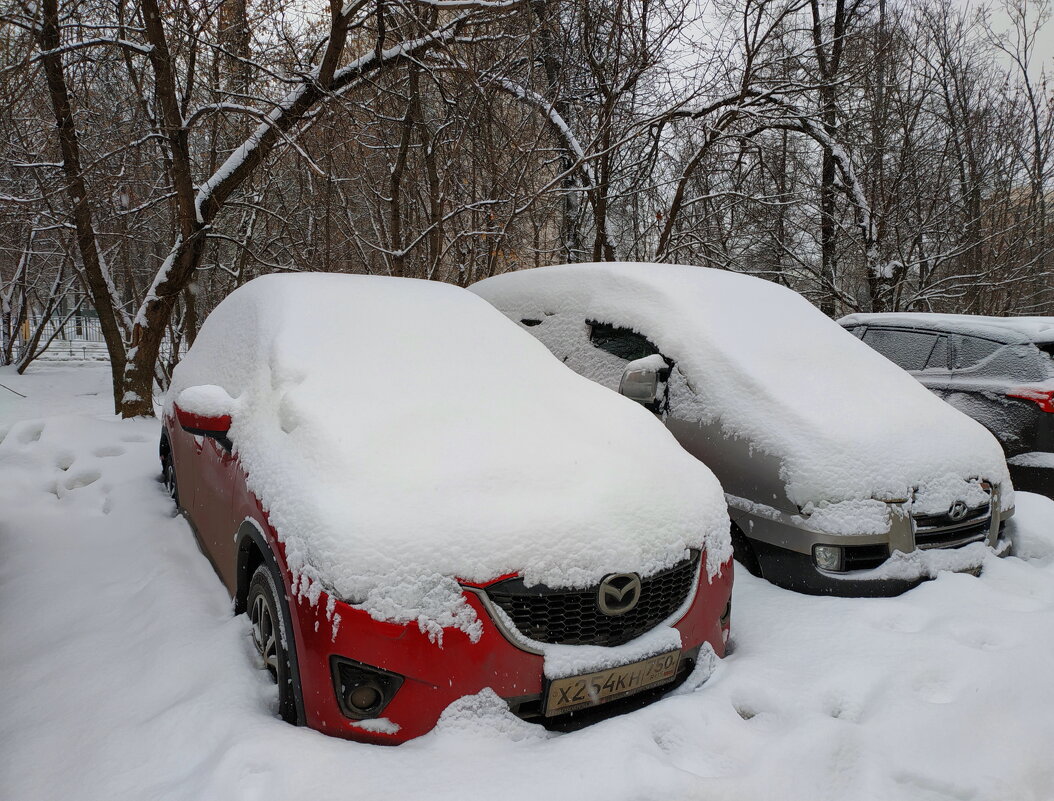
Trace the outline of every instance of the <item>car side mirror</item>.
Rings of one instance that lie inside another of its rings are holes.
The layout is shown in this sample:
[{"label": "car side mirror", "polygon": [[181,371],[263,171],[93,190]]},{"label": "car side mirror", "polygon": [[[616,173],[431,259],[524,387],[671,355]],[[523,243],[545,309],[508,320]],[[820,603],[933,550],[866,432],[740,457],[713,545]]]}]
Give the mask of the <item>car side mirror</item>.
[{"label": "car side mirror", "polygon": [[653,406],[659,397],[661,383],[665,381],[669,374],[669,367],[663,357],[657,353],[647,357],[629,362],[625,369],[619,385],[619,393],[628,398],[646,406]]},{"label": "car side mirror", "polygon": [[177,396],[173,408],[178,424],[189,433],[224,440],[231,426],[231,413],[235,402],[223,388],[213,385],[200,385],[185,389]]}]

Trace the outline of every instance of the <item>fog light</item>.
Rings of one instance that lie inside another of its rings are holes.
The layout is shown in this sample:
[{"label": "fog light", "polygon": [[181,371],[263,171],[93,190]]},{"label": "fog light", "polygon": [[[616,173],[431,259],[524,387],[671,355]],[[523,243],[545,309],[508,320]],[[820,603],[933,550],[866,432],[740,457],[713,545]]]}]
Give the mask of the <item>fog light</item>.
[{"label": "fog light", "polygon": [[332,676],[337,699],[342,712],[347,717],[358,720],[378,717],[395,695],[403,683],[403,677],[395,673],[353,661],[344,657],[332,656],[331,661]]},{"label": "fog light", "polygon": [[838,572],[843,570],[843,550],[841,546],[823,545],[818,544],[813,546],[812,553],[814,563],[819,569]]},{"label": "fog light", "polygon": [[353,688],[345,694],[349,705],[359,711],[364,712],[368,712],[376,706],[382,697],[381,693],[376,687],[368,685],[364,685]]}]

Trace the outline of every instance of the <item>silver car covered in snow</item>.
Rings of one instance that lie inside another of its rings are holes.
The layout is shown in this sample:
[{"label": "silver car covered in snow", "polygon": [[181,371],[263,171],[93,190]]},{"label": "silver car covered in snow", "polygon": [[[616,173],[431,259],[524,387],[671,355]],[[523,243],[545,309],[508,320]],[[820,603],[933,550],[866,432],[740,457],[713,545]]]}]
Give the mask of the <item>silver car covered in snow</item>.
[{"label": "silver car covered in snow", "polygon": [[721,480],[730,509],[737,556],[746,567],[777,584],[805,592],[844,595],[894,595],[943,569],[977,571],[990,551],[1007,552],[1000,531],[1013,511],[1013,491],[1000,445],[983,426],[944,403],[791,290],[771,282],[724,271],[676,265],[605,263],[552,266],[510,273],[482,281],[471,288],[532,333],[572,369],[651,408],[688,451],[707,464]]}]

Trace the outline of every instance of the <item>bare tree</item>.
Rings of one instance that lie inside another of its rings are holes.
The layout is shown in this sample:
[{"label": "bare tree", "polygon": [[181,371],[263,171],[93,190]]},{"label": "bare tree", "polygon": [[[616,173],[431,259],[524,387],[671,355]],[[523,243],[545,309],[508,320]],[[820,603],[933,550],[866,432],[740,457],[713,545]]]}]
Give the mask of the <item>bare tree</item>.
[{"label": "bare tree", "polygon": [[[191,0],[178,4],[8,0],[0,11],[0,288],[4,357],[9,362],[29,311],[51,308],[51,324],[70,312],[73,293],[98,314],[113,371],[115,409],[126,415],[150,414],[154,384],[163,388],[203,317],[231,290],[263,272],[309,270],[379,273],[467,283],[503,271],[559,261],[626,258],[691,263],[759,275],[799,290],[826,311],[924,309],[1001,313],[1054,311],[1047,199],[1053,162],[1051,95],[1036,67],[1035,33],[1047,22],[1047,7],[1009,0],[1011,30],[1002,36],[978,26],[973,12],[928,0],[713,0],[701,10],[686,0],[353,0],[318,11],[277,0]],[[41,328],[31,353],[46,345],[53,328]]]}]

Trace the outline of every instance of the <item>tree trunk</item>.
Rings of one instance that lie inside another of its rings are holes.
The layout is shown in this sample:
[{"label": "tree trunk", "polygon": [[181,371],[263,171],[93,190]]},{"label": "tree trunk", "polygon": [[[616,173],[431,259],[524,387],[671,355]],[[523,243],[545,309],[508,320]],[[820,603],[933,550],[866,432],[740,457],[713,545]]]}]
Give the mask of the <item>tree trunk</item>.
[{"label": "tree trunk", "polygon": [[[545,73],[546,87],[546,96],[553,98],[553,110],[563,119],[568,120],[568,105],[564,98],[566,90],[564,78],[565,74],[563,59],[566,55],[560,45],[559,35],[559,0],[532,0],[531,8],[539,24],[537,31],[541,62]],[[560,151],[559,169],[563,175],[561,214],[559,224],[564,261],[570,263],[579,262],[583,256],[583,246],[579,223],[579,203],[574,170],[575,158],[568,147],[558,140]]]},{"label": "tree trunk", "polygon": [[121,386],[126,363],[122,328],[119,323],[112,284],[100,254],[90,208],[88,191],[81,167],[78,136],[65,77],[60,47],[58,0],[42,0],[42,20],[37,36],[50,99],[55,118],[66,191],[71,206],[84,280],[100,321],[100,325],[111,363],[115,411],[121,411],[122,399]]},{"label": "tree trunk", "polygon": [[189,282],[189,276],[193,276],[204,255],[205,236],[200,231],[188,240],[179,239],[166,260],[167,269],[163,267],[159,277],[143,305],[135,321],[123,379],[124,392],[121,399],[121,413],[123,417],[153,416],[152,396],[155,367],[167,325],[175,306],[176,299]]}]

